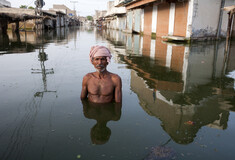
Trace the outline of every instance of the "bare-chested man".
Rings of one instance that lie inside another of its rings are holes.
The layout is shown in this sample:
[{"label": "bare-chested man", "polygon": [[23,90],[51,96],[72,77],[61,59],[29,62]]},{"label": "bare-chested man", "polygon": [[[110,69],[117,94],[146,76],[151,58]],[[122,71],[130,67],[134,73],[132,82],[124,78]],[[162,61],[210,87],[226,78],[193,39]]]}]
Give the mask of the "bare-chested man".
[{"label": "bare-chested man", "polygon": [[91,48],[90,55],[90,59],[91,63],[95,66],[96,72],[89,73],[84,76],[83,78],[81,96],[79,98],[84,99],[88,98],[89,101],[96,103],[108,103],[113,101],[120,103],[122,100],[122,85],[121,78],[116,74],[114,74],[110,72],[108,72],[106,68],[109,63],[111,58],[111,54],[108,48],[107,48],[103,46],[95,46]]}]

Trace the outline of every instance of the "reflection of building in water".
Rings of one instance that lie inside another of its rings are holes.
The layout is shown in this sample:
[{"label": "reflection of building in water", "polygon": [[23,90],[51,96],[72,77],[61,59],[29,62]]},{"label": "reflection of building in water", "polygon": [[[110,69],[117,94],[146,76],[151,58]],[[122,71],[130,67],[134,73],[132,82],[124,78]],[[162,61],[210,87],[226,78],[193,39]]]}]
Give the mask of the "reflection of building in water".
[{"label": "reflection of building in water", "polygon": [[[227,124],[229,113],[230,112],[220,109],[219,101],[217,96],[212,97],[207,100],[202,99],[199,105],[193,104],[187,105],[183,105],[174,103],[174,99],[172,100],[168,98],[173,98],[177,96],[177,92],[171,91],[163,91],[164,94],[161,94],[161,90],[150,89],[150,88],[146,86],[146,83],[144,79],[137,75],[137,72],[131,70],[131,89],[137,94],[140,101],[140,104],[145,111],[150,115],[159,118],[162,122],[162,126],[164,130],[168,133],[175,142],[184,144],[191,143],[196,135],[199,129],[203,126],[207,125],[211,127],[217,127],[215,128],[225,129],[227,126]],[[189,121],[195,123],[192,125],[186,123]]]},{"label": "reflection of building in water", "polygon": [[[118,46],[113,42],[114,46],[110,45],[111,53],[116,53],[119,61],[126,63],[128,68],[132,69],[131,74],[131,89],[139,96],[140,104],[147,113],[158,118],[162,121],[162,126],[166,132],[170,135],[172,139],[178,143],[188,143],[192,142],[198,131],[203,126],[208,126],[223,129],[227,127],[229,112],[223,109],[224,103],[231,107],[234,105],[229,102],[224,102],[224,97],[234,99],[235,95],[227,84],[232,81],[223,77],[225,73],[223,68],[228,68],[229,65],[224,63],[224,42],[210,43],[212,42],[205,42],[202,44],[193,44],[190,46],[186,46],[178,44],[164,43],[159,39],[154,40],[149,36],[127,35],[124,39],[123,46]],[[115,41],[115,33],[111,33],[107,34],[112,37],[107,38],[111,41]],[[228,70],[234,69],[235,65]]]},{"label": "reflection of building in water", "polygon": [[74,40],[74,44],[76,49],[76,43],[78,28],[74,28],[70,27],[72,28],[57,28],[57,30],[53,30],[49,31],[45,30],[46,31],[42,30],[35,32],[21,32],[17,33],[9,31],[8,31],[7,35],[0,35],[0,49],[1,53],[25,53],[32,52],[36,49],[39,49],[42,45],[46,46],[47,43],[55,42],[56,45],[62,45],[70,43],[68,42]]},{"label": "reflection of building in water", "polygon": [[[182,91],[183,92],[189,91],[193,86],[198,85],[203,85],[209,83],[211,80],[211,78],[218,78],[225,74],[223,68],[229,68],[230,72],[235,66],[229,67],[232,63],[227,63],[225,67],[224,66],[224,41],[219,42],[215,43],[211,42],[205,42],[198,44],[191,44],[191,46],[187,46],[168,43],[163,43],[161,39],[153,39],[149,36],[145,36],[126,34],[122,34],[122,32],[110,30],[104,33],[107,38],[115,46],[108,46],[114,53],[126,55],[121,58],[130,65],[140,72],[145,75],[144,78],[148,79],[152,78],[156,80],[165,79],[165,81],[171,81],[179,83],[179,82],[183,84]],[[172,76],[167,80],[168,76]],[[158,75],[163,73],[163,75],[159,76]],[[226,73],[228,71],[225,69]]]}]

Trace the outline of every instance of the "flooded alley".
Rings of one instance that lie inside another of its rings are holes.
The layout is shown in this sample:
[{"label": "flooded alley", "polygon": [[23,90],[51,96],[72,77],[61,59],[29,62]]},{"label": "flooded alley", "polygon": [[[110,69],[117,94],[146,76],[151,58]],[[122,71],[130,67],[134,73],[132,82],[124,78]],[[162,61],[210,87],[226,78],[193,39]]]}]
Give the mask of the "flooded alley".
[{"label": "flooded alley", "polygon": [[[0,160],[62,160],[67,159],[74,160],[78,159],[87,160],[144,160],[157,159],[167,160],[171,159],[188,160],[209,160],[234,159],[235,129],[235,81],[234,77],[235,67],[235,41],[231,41],[228,52],[225,52],[226,41],[207,41],[189,44],[173,43],[166,42],[161,39],[153,39],[147,35],[131,34],[109,29],[105,30],[88,27],[74,27],[68,28],[64,27],[49,31],[25,32],[16,33],[10,31],[0,39],[0,95]],[[82,85],[82,77],[86,74],[95,70],[89,59],[90,48],[95,45],[103,45],[110,49],[112,56],[111,62],[108,66],[108,71],[118,74],[122,80],[123,101],[121,107],[114,103],[102,105],[91,104],[87,101],[81,102],[80,97]]]}]

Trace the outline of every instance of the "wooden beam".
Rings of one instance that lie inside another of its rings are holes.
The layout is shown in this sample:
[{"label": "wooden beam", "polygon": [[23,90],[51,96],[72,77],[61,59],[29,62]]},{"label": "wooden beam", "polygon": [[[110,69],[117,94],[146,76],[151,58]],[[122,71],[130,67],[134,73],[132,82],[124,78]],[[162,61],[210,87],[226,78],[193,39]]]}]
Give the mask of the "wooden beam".
[{"label": "wooden beam", "polygon": [[228,51],[228,47],[230,46],[228,46],[229,42],[231,33],[232,23],[234,16],[235,15],[230,13],[232,12],[229,12],[228,15],[228,24],[227,29],[226,44],[226,49],[225,47],[226,53]]},{"label": "wooden beam", "polygon": [[0,19],[0,34],[4,35],[8,34],[7,33],[8,24],[7,19]]},{"label": "wooden beam", "polygon": [[18,33],[19,33],[19,21],[15,22],[16,26],[15,27],[15,32]]},{"label": "wooden beam", "polygon": [[143,5],[157,1],[159,0],[142,0],[140,1],[134,2],[129,5],[126,6],[126,8],[127,10],[138,7]]}]

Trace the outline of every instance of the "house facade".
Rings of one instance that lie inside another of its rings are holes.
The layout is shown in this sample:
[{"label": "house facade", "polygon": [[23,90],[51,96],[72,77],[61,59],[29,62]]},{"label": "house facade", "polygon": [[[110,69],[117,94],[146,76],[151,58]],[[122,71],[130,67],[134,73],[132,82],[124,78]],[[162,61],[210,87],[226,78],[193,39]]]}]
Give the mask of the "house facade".
[{"label": "house facade", "polygon": [[54,4],[52,9],[51,7],[49,10],[58,11],[62,12],[70,17],[77,17],[76,12],[76,11],[69,9],[67,6],[58,4]]},{"label": "house facade", "polygon": [[124,31],[129,32],[135,32],[156,37],[166,38],[176,40],[212,39],[226,36],[227,28],[228,16],[224,10],[223,12],[223,8],[227,6],[235,5],[235,0],[117,0],[118,5],[116,6],[122,7],[126,7],[126,26]]},{"label": "house facade", "polygon": [[114,0],[116,1],[109,1],[107,4],[107,12],[105,16],[106,24],[107,28],[121,30],[125,30],[126,28],[126,22],[127,24],[126,15],[126,9],[127,8],[118,6],[119,4],[119,0]]}]

